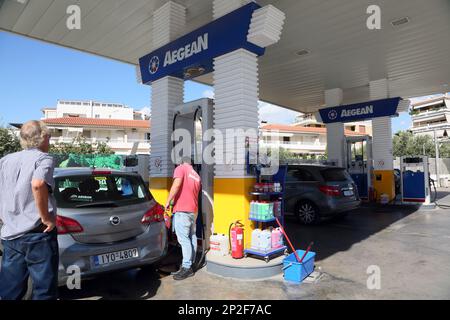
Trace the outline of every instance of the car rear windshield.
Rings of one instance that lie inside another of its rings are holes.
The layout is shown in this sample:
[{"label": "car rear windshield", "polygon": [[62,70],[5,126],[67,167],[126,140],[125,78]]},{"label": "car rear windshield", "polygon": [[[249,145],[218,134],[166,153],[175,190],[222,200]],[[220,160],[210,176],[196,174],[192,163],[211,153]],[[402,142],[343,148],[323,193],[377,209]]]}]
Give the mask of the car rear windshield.
[{"label": "car rear windshield", "polygon": [[113,175],[83,175],[63,177],[56,178],[55,198],[57,202],[57,206],[61,208],[115,207],[145,202],[152,199],[151,195],[141,178],[136,176],[111,174]]},{"label": "car rear windshield", "polygon": [[335,181],[346,181],[350,179],[349,175],[345,169],[335,168],[328,168],[330,169],[321,170],[321,174],[324,180],[328,182]]}]

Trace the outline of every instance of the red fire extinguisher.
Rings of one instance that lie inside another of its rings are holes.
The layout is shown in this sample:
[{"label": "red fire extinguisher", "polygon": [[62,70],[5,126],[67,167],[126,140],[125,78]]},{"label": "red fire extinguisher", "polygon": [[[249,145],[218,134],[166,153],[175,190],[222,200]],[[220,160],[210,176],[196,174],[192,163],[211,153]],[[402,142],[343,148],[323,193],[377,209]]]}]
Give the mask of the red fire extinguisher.
[{"label": "red fire extinguisher", "polygon": [[243,238],[244,236],[244,225],[238,220],[230,225],[229,230],[229,234],[231,253],[232,258],[237,259],[243,258],[244,254],[243,250],[244,250]]}]

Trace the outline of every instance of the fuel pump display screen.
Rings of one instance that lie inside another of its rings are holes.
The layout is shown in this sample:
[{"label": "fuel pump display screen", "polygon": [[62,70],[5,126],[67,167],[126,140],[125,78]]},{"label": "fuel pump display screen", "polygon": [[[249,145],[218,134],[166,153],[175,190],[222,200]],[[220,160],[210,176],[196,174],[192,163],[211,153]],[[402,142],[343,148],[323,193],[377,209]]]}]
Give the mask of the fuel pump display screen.
[{"label": "fuel pump display screen", "polygon": [[410,163],[412,164],[417,163],[421,163],[423,162],[422,158],[418,157],[415,158],[409,157],[403,160],[404,163]]}]

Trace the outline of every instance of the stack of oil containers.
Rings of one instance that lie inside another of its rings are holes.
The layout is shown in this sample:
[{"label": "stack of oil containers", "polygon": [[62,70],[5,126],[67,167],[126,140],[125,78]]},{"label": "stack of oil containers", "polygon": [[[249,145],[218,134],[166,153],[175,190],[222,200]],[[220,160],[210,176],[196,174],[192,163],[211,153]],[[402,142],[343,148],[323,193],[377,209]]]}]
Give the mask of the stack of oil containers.
[{"label": "stack of oil containers", "polygon": [[210,236],[210,251],[213,255],[218,256],[225,256],[229,254],[229,238],[227,235],[221,234],[214,234]]},{"label": "stack of oil containers", "polygon": [[252,235],[251,244],[251,248],[254,249],[265,252],[284,246],[282,233],[280,228],[271,228],[273,227],[264,230],[258,229],[253,230]]},{"label": "stack of oil containers", "polygon": [[274,218],[274,216],[279,217],[281,214],[281,201],[270,202],[268,201],[251,201],[250,206],[250,219],[260,220],[264,221],[266,220],[270,220]]}]

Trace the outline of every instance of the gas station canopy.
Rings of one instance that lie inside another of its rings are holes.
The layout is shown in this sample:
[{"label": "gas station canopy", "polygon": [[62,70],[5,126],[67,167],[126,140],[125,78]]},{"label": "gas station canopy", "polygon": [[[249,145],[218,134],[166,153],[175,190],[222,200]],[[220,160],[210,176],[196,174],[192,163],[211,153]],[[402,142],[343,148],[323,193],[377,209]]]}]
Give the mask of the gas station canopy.
[{"label": "gas station canopy", "polygon": [[[390,96],[402,98],[449,91],[450,77],[450,63],[448,58],[450,50],[450,0],[398,0],[394,1],[350,0],[328,1],[306,0],[299,1],[287,0],[260,0],[259,5],[272,4],[287,14],[282,39],[277,45],[267,48],[266,53],[260,60],[260,99],[301,112],[316,112],[324,103],[324,90],[332,88],[343,88],[345,104],[368,100],[369,92],[369,81],[385,78],[389,80]],[[0,0],[0,30],[6,31],[124,62],[138,66],[138,59],[152,51],[152,13],[167,1],[161,0],[80,0],[75,3],[81,7],[81,30],[70,30],[66,27],[67,7],[75,2],[71,0]],[[212,21],[212,1],[198,0],[179,1],[187,8],[186,34]],[[369,30],[365,24],[370,15],[366,12],[368,7],[375,4],[381,8],[381,30]],[[199,76],[194,80],[207,84],[212,84],[212,74]]]}]

